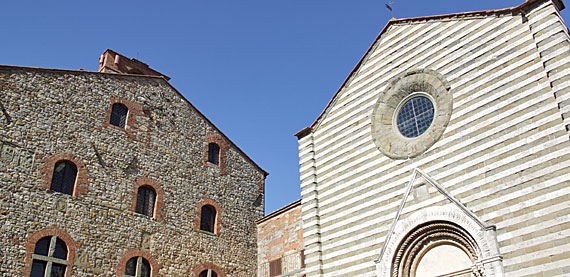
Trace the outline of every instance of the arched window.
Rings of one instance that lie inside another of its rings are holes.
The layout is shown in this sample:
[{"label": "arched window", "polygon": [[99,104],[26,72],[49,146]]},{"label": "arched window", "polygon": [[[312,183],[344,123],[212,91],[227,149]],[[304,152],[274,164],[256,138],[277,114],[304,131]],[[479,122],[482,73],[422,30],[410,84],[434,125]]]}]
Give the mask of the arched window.
[{"label": "arched window", "polygon": [[141,214],[149,216],[154,216],[154,211],[156,196],[156,192],[152,187],[148,186],[142,186],[138,188],[135,212]]},{"label": "arched window", "polygon": [[65,160],[61,160],[56,162],[54,168],[51,181],[50,189],[54,191],[60,192],[71,195],[73,194],[73,191],[77,174],[77,167],[71,162]]},{"label": "arched window", "polygon": [[125,105],[118,103],[116,103],[112,105],[112,109],[109,123],[120,128],[125,128],[126,121],[127,119],[128,109]]},{"label": "arched window", "polygon": [[134,257],[128,260],[125,266],[125,271],[123,275],[123,277],[150,277],[151,275],[151,267],[149,262],[145,258],[138,256],[139,257]]},{"label": "arched window", "polygon": [[216,272],[211,269],[207,269],[207,270],[202,271],[199,275],[198,277],[217,277],[217,276]]},{"label": "arched window", "polygon": [[220,150],[219,146],[215,143],[209,143],[208,152],[208,162],[218,165],[219,163],[219,156]]},{"label": "arched window", "polygon": [[32,266],[30,276],[33,277],[42,277],[46,276],[57,277],[61,277],[65,276],[66,268],[69,264],[67,258],[68,254],[68,250],[65,242],[60,239],[56,236],[48,236],[42,238],[36,243],[34,253],[32,256]]},{"label": "arched window", "polygon": [[209,232],[214,233],[215,228],[214,230],[216,215],[216,210],[213,206],[209,205],[203,205],[201,209],[200,231],[201,230]]}]

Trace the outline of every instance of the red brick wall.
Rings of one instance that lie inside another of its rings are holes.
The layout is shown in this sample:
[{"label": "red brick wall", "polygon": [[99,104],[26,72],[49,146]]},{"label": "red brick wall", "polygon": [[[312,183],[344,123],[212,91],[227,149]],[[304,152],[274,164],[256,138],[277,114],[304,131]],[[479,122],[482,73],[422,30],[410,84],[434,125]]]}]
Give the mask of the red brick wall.
[{"label": "red brick wall", "polygon": [[[269,263],[281,258],[281,265],[284,267],[283,274],[292,271],[292,268],[284,269],[292,266],[287,262],[291,260],[283,257],[291,257],[300,258],[304,249],[303,242],[302,216],[301,212],[302,208],[300,201],[298,201],[261,219],[258,223],[258,267],[263,270],[257,274],[260,276],[269,276]],[[302,261],[297,263],[297,269],[302,268]]]}]

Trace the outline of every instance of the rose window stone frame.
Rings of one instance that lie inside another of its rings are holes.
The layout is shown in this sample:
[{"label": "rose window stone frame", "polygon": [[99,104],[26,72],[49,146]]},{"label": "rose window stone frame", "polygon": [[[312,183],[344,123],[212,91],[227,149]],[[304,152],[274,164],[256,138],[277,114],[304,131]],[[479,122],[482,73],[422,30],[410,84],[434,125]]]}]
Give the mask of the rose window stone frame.
[{"label": "rose window stone frame", "polygon": [[[440,139],[449,123],[451,117],[453,105],[453,99],[450,85],[443,75],[433,70],[425,69],[419,69],[406,72],[393,79],[380,96],[374,106],[372,114],[371,134],[376,147],[385,155],[393,159],[407,159],[414,158],[422,154]],[[430,126],[425,132],[418,136],[413,138],[408,138],[402,135],[395,124],[395,118],[401,106],[416,95],[424,95],[433,101],[434,109],[434,116]]]}]

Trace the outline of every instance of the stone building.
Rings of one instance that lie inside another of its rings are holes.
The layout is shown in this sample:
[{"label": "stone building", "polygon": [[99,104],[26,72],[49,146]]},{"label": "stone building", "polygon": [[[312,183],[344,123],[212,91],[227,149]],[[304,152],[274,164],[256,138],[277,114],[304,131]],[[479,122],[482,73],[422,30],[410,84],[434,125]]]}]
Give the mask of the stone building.
[{"label": "stone building", "polygon": [[305,270],[302,220],[301,215],[302,211],[301,200],[298,200],[262,218],[257,221],[258,229],[258,268],[257,277],[288,276],[304,276]]},{"label": "stone building", "polygon": [[0,276],[127,276],[252,276],[256,274],[256,220],[263,217],[265,172],[248,157],[172,86],[168,82],[168,77],[151,69],[143,63],[108,50],[100,58],[100,72],[4,66],[0,66],[0,265]]},{"label": "stone building", "polygon": [[570,110],[570,46],[568,32],[559,13],[564,7],[561,0],[528,0],[517,7],[486,11],[390,20],[315,122],[298,133],[302,196],[302,218],[307,276],[568,276],[570,271],[570,145],[568,129]]}]

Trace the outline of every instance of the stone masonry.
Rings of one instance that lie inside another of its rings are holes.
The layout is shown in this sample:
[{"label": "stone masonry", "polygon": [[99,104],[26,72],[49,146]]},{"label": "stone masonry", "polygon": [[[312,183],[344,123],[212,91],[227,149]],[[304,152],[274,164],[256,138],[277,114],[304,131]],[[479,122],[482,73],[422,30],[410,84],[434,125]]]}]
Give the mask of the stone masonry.
[{"label": "stone masonry", "polygon": [[[220,276],[254,276],[257,270],[256,220],[263,216],[264,180],[267,173],[250,159],[161,76],[150,76],[5,66],[0,66],[0,246],[0,276],[28,276],[35,243],[44,236],[56,236],[67,244],[69,265],[66,276],[122,276],[126,263],[130,258],[140,256],[149,261],[153,276],[197,276],[201,270],[212,270]],[[50,180],[54,165],[59,160],[72,161],[77,167],[78,173],[73,195],[50,191]],[[151,217],[134,212],[137,190],[140,185],[150,186],[157,192],[155,214]],[[205,202],[217,208],[216,229],[214,233],[199,230],[200,208]],[[130,108],[125,129],[108,124],[111,104],[119,102]],[[204,156],[213,137],[223,148],[220,166],[205,162]]]}]

